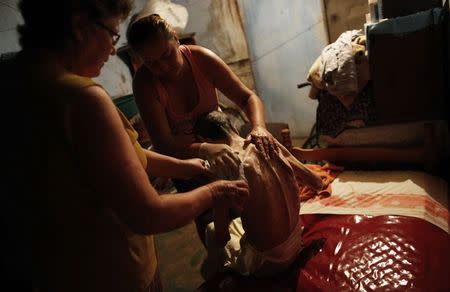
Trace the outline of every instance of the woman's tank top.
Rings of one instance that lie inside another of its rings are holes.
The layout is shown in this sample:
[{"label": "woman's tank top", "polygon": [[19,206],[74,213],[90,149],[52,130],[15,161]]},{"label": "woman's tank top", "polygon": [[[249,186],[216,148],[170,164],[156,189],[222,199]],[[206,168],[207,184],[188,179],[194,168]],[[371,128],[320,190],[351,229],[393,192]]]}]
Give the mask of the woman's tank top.
[{"label": "woman's tank top", "polygon": [[[97,85],[91,79],[68,73],[57,76],[52,75],[41,77],[48,73],[44,72],[34,72],[28,74],[35,74],[40,82],[33,81],[29,89],[24,89],[24,93],[30,101],[34,98],[40,108],[38,112],[34,113],[37,118],[34,127],[40,137],[36,143],[42,158],[38,158],[43,166],[41,173],[35,174],[41,180],[34,196],[37,219],[34,237],[34,260],[37,265],[37,277],[43,289],[53,288],[57,291],[144,291],[152,282],[157,266],[156,254],[153,236],[140,235],[133,232],[122,222],[112,209],[103,205],[94,189],[90,186],[80,168],[69,144],[65,138],[63,122],[66,106],[72,101],[69,93],[81,88]],[[119,110],[124,127],[143,166],[146,167],[147,161],[144,153],[137,140],[137,133]]]},{"label": "woman's tank top", "polygon": [[219,110],[219,105],[216,90],[214,86],[203,74],[196,63],[188,46],[180,45],[179,48],[183,56],[188,63],[193,75],[198,91],[199,99],[198,103],[193,110],[187,113],[180,114],[175,112],[171,106],[171,100],[164,86],[159,79],[155,78],[156,87],[159,95],[158,97],[160,102],[165,109],[171,131],[175,135],[179,134],[192,135],[193,126],[198,116],[213,110]]}]

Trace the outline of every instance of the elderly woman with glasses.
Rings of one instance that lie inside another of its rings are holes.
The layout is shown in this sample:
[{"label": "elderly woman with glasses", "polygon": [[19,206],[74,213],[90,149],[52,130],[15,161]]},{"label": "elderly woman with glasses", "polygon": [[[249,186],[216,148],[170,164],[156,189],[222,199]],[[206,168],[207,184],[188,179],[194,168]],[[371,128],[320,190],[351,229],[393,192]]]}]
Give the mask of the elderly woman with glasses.
[{"label": "elderly woman with glasses", "polygon": [[[248,194],[248,185],[243,181],[218,181],[179,195],[159,194],[150,183],[149,176],[177,177],[185,179],[210,173],[202,159],[180,160],[145,150],[137,143],[137,134],[114,104],[105,90],[91,78],[99,75],[103,65],[116,51],[114,45],[118,40],[119,25],[128,15],[131,9],[131,0],[22,0],[18,3],[25,23],[18,28],[22,51],[0,67],[2,91],[14,97],[10,110],[21,113],[29,123],[18,123],[12,131],[5,127],[6,134],[19,139],[8,161],[11,189],[15,188],[14,197],[26,206],[31,206],[32,220],[18,219],[32,226],[32,272],[34,291],[160,291],[153,234],[172,230],[188,223],[205,210],[220,204],[241,208]],[[25,140],[15,133],[30,133]],[[29,178],[26,184],[21,183],[25,178]]]}]

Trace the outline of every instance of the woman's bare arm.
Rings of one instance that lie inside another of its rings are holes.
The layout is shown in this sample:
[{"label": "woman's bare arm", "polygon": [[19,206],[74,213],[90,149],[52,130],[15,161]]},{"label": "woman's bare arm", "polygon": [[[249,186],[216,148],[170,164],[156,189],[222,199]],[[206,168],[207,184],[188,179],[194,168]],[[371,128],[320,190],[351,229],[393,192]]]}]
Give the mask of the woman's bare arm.
[{"label": "woman's bare arm", "polygon": [[[68,119],[67,128],[74,154],[78,159],[82,171],[91,186],[98,194],[101,201],[112,208],[123,221],[135,232],[149,234],[167,231],[186,224],[206,209],[212,207],[217,199],[217,192],[209,185],[184,194],[159,196],[150,183],[146,172],[137,156],[115,107],[110,98],[102,88],[94,86],[83,90],[68,112]],[[238,183],[229,182],[231,186],[239,189],[238,195],[245,196],[247,191],[246,186]]]},{"label": "woman's bare arm", "polygon": [[[187,158],[198,157],[209,160],[210,163],[213,163],[220,168],[225,169],[232,167],[238,168],[238,164],[232,162],[239,159],[231,159],[235,156],[229,147],[223,144],[221,145],[217,144],[213,145],[209,143],[196,143],[193,136],[181,134],[174,135],[171,131],[164,107],[156,97],[158,94],[154,84],[152,84],[152,78],[146,68],[144,67],[139,70],[134,79],[134,88],[135,98],[148,131],[154,144],[157,149],[165,154],[181,158]],[[225,162],[231,162],[228,164]]]},{"label": "woman's bare arm", "polygon": [[260,98],[246,86],[242,82],[239,78],[221,58],[211,51],[205,48],[198,46],[189,46],[198,63],[204,73],[216,87],[243,110],[252,124],[252,130],[247,138],[248,142],[252,141],[260,151],[264,154],[267,159],[277,152],[277,146],[271,134],[267,131],[263,104]]},{"label": "woman's bare arm", "polygon": [[137,72],[133,81],[133,89],[135,100],[137,104],[142,118],[148,131],[154,145],[157,149],[162,150],[166,154],[180,158],[187,158],[198,157],[199,143],[195,143],[190,135],[185,135],[181,134],[176,136],[171,131],[165,109],[158,99],[158,93],[154,84],[152,84],[152,76],[145,67],[141,67],[139,71]]},{"label": "woman's bare arm", "polygon": [[154,152],[155,151],[144,150],[145,154],[147,158],[147,167],[146,171],[149,176],[154,177],[179,178],[177,179],[188,179],[199,176],[211,176],[210,172],[206,165],[205,160],[197,158],[189,159],[179,159]]},{"label": "woman's bare arm", "polygon": [[253,126],[259,126],[265,128],[265,123],[264,108],[262,103],[258,96],[246,86],[242,82],[239,78],[222,59],[210,50],[199,46],[189,46],[195,59],[199,65],[204,74],[213,84],[217,88],[244,111],[251,122]]}]

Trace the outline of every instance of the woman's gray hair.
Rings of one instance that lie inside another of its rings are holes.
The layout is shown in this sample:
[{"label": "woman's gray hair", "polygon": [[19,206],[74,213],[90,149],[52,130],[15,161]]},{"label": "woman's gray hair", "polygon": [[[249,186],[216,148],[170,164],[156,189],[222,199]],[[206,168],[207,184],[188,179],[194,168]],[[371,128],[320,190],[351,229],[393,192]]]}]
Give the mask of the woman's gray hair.
[{"label": "woman's gray hair", "polygon": [[19,7],[25,24],[18,25],[18,31],[20,36],[19,41],[22,48],[64,48],[73,36],[72,20],[75,15],[85,14],[90,18],[94,20],[99,20],[110,17],[120,17],[124,19],[128,16],[132,8],[133,0],[20,0]]}]

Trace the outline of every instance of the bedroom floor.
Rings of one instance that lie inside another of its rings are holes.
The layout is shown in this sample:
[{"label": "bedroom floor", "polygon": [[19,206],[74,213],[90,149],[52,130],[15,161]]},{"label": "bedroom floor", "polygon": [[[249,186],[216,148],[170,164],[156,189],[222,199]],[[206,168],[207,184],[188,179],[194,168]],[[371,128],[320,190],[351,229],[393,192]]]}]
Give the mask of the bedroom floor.
[{"label": "bedroom floor", "polygon": [[[195,291],[204,281],[200,273],[200,268],[202,263],[206,256],[206,251],[197,235],[195,224],[196,223],[192,222],[188,225],[171,232],[160,234],[156,236],[156,243],[158,255],[159,265],[162,281],[165,292],[180,292]],[[307,138],[292,138],[293,145],[300,147]]]},{"label": "bedroom floor", "polygon": [[162,234],[156,236],[156,242],[158,255],[159,265],[164,291],[169,292],[176,292],[193,291],[204,282],[200,274],[200,268],[203,261],[206,256],[206,252],[197,234],[195,225],[192,221],[190,224],[174,231]]}]

